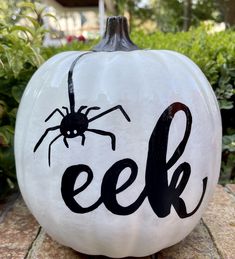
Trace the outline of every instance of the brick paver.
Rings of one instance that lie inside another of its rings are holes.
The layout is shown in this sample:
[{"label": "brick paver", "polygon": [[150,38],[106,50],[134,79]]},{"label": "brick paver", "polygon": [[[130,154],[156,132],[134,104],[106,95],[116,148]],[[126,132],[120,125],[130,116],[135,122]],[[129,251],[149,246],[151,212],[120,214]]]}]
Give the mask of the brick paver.
[{"label": "brick paver", "polygon": [[[32,243],[37,236],[39,229],[39,225],[31,214],[26,207],[24,202],[23,202],[22,198],[18,198],[15,203],[13,207],[5,214],[0,225],[0,259],[24,259],[28,252]],[[5,208],[6,210],[9,208]]]},{"label": "brick paver", "polygon": [[203,220],[207,227],[210,232],[214,242],[222,258],[231,259],[235,259],[235,200],[234,193],[231,192],[232,188],[227,191],[227,188],[223,188],[222,186],[218,186],[213,198],[203,218]]},{"label": "brick paver", "polygon": [[[191,234],[179,243],[173,246],[158,252],[154,257],[160,259],[188,259],[192,258],[203,259],[210,258],[235,259],[235,185],[230,184],[225,187],[218,185],[213,198],[201,221]],[[88,256],[79,253],[61,245],[51,239],[37,223],[26,207],[21,197],[19,197],[10,209],[6,206],[0,206],[0,259],[55,259],[88,259]],[[100,256],[89,256],[89,259],[96,259],[101,258]],[[149,256],[143,259],[150,259]]]}]

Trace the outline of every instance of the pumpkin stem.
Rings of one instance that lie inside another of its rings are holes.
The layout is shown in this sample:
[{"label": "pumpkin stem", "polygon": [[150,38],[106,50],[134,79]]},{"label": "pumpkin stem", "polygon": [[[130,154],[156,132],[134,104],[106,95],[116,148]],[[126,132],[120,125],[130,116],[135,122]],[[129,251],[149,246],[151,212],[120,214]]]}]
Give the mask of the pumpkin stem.
[{"label": "pumpkin stem", "polygon": [[106,30],[102,39],[92,50],[95,51],[109,51],[107,52],[116,51],[131,51],[139,49],[131,40],[129,36],[128,29],[128,25],[126,17],[120,16],[115,16],[107,18],[106,26]]}]

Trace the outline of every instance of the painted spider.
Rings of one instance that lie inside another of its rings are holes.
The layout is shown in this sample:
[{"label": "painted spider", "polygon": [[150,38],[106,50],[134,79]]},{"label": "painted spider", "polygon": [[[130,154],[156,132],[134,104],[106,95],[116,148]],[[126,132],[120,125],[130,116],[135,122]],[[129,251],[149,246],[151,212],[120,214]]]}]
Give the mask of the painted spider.
[{"label": "painted spider", "polygon": [[[115,150],[116,144],[116,139],[113,133],[97,129],[92,129],[88,128],[89,123],[107,114],[116,110],[120,110],[128,122],[131,120],[121,105],[118,105],[107,110],[91,118],[88,118],[88,115],[91,110],[97,110],[101,108],[96,106],[92,107],[82,106],[75,112],[75,107],[74,88],[72,76],[74,67],[79,59],[83,56],[92,52],[88,52],[81,55],[75,59],[70,68],[68,75],[68,92],[70,107],[70,112],[68,108],[63,106],[62,108],[65,109],[66,113],[65,115],[58,107],[46,118],[45,123],[57,112],[63,117],[60,124],[56,126],[48,128],[40,138],[36,144],[33,151],[36,152],[36,151],[47,135],[51,131],[60,130],[60,134],[58,135],[50,142],[48,150],[48,163],[50,167],[51,161],[51,146],[58,138],[63,137],[63,140],[66,147],[69,148],[67,140],[69,138],[74,138],[79,136],[83,137],[81,143],[84,146],[86,137],[84,133],[87,131],[95,133],[100,135],[109,136],[111,139],[111,145],[113,150]],[[87,109],[84,114],[82,111],[87,108]]]}]

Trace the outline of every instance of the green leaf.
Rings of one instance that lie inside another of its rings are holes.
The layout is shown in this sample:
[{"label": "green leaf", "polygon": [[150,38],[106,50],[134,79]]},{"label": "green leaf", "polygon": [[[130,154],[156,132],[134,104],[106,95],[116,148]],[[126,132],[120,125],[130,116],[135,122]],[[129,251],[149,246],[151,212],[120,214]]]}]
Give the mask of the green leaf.
[{"label": "green leaf", "polygon": [[2,100],[0,100],[0,107],[4,108],[5,110],[7,106],[6,103]]},{"label": "green leaf", "polygon": [[44,61],[43,57],[38,53],[36,48],[30,46],[29,48],[30,48],[34,55],[33,56],[33,57],[35,61],[36,62],[34,62],[37,67],[39,67]]},{"label": "green leaf", "polygon": [[34,33],[32,29],[28,27],[25,26],[15,25],[13,26],[12,26],[10,31],[12,32],[13,31],[20,31],[24,32],[27,36],[28,38],[27,32],[30,33],[31,36],[34,36]]},{"label": "green leaf", "polygon": [[1,120],[6,114],[7,110],[7,106],[5,102],[1,100],[0,101],[0,122],[1,124]]},{"label": "green leaf", "polygon": [[231,152],[235,152],[235,134],[231,135],[227,135],[223,136],[223,150],[227,150]]},{"label": "green leaf", "polygon": [[8,111],[8,115],[15,120],[16,118],[18,108],[17,110],[17,108],[13,108],[9,113]]},{"label": "green leaf", "polygon": [[23,85],[20,85],[12,87],[12,95],[15,100],[19,103],[22,96],[23,92],[25,88],[25,86]]},{"label": "green leaf", "polygon": [[35,11],[38,15],[42,15],[42,14],[46,9],[48,7],[39,3],[35,3]]},{"label": "green leaf", "polygon": [[25,8],[29,8],[33,10],[35,10],[35,4],[27,2],[20,2],[18,5],[18,7]]},{"label": "green leaf", "polygon": [[0,64],[4,69],[4,64],[1,59],[0,57]]},{"label": "green leaf", "polygon": [[58,20],[56,16],[49,13],[47,13],[42,16],[44,17],[50,17],[56,20],[57,21]]},{"label": "green leaf", "polygon": [[0,131],[0,147],[5,147],[9,146],[9,141],[6,135]]},{"label": "green leaf", "polygon": [[218,100],[220,108],[221,109],[226,109],[226,110],[234,108],[233,107],[233,102],[231,101],[226,100],[222,99],[224,100]]},{"label": "green leaf", "polygon": [[7,182],[10,188],[13,189],[15,188],[15,184],[13,183],[9,177],[7,178]]},{"label": "green leaf", "polygon": [[36,29],[37,28],[41,26],[40,25],[37,20],[33,17],[28,15],[21,15],[21,17],[26,19],[30,21],[33,25]]},{"label": "green leaf", "polygon": [[4,126],[0,127],[0,147],[9,147],[13,142],[14,128],[9,125]]}]

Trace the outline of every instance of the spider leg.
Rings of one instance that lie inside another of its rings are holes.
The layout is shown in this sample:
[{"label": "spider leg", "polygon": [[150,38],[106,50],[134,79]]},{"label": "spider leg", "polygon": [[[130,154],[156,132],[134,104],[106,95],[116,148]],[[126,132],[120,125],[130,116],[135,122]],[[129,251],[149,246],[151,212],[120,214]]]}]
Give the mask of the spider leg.
[{"label": "spider leg", "polygon": [[62,134],[60,134],[57,136],[50,142],[48,150],[48,163],[50,167],[51,162],[50,158],[51,154],[51,146],[58,138],[62,136]]},{"label": "spider leg", "polygon": [[86,130],[100,135],[109,136],[111,138],[111,142],[112,150],[115,150],[116,146],[116,138],[114,134],[110,132],[102,131],[104,130],[92,129],[88,129]]},{"label": "spider leg", "polygon": [[88,108],[85,114],[85,115],[89,115],[87,114],[92,110],[99,110],[101,108],[99,107],[96,106]]},{"label": "spider leg", "polygon": [[37,143],[34,148],[33,152],[35,152],[44,139],[50,130],[51,131],[56,130],[60,128],[60,126],[54,126],[56,127],[52,127],[47,129],[46,130]]},{"label": "spider leg", "polygon": [[118,109],[120,110],[126,119],[126,120],[130,122],[130,118],[129,117],[121,105],[118,105],[105,111],[97,115],[90,119],[89,118],[89,122],[93,121],[105,115]]},{"label": "spider leg", "polygon": [[64,116],[64,115],[57,107],[45,120],[46,123],[56,112],[59,112],[63,118]]},{"label": "spider leg", "polygon": [[77,112],[80,112],[89,106],[81,106],[78,110]]},{"label": "spider leg", "polygon": [[81,143],[84,147],[86,137],[85,136],[83,133],[81,136],[82,137],[82,141]]},{"label": "spider leg", "polygon": [[61,107],[66,110],[66,114],[69,114],[69,111],[67,107],[63,106]]},{"label": "spider leg", "polygon": [[63,140],[66,147],[69,148],[69,147],[66,137],[65,139],[65,136]]}]

